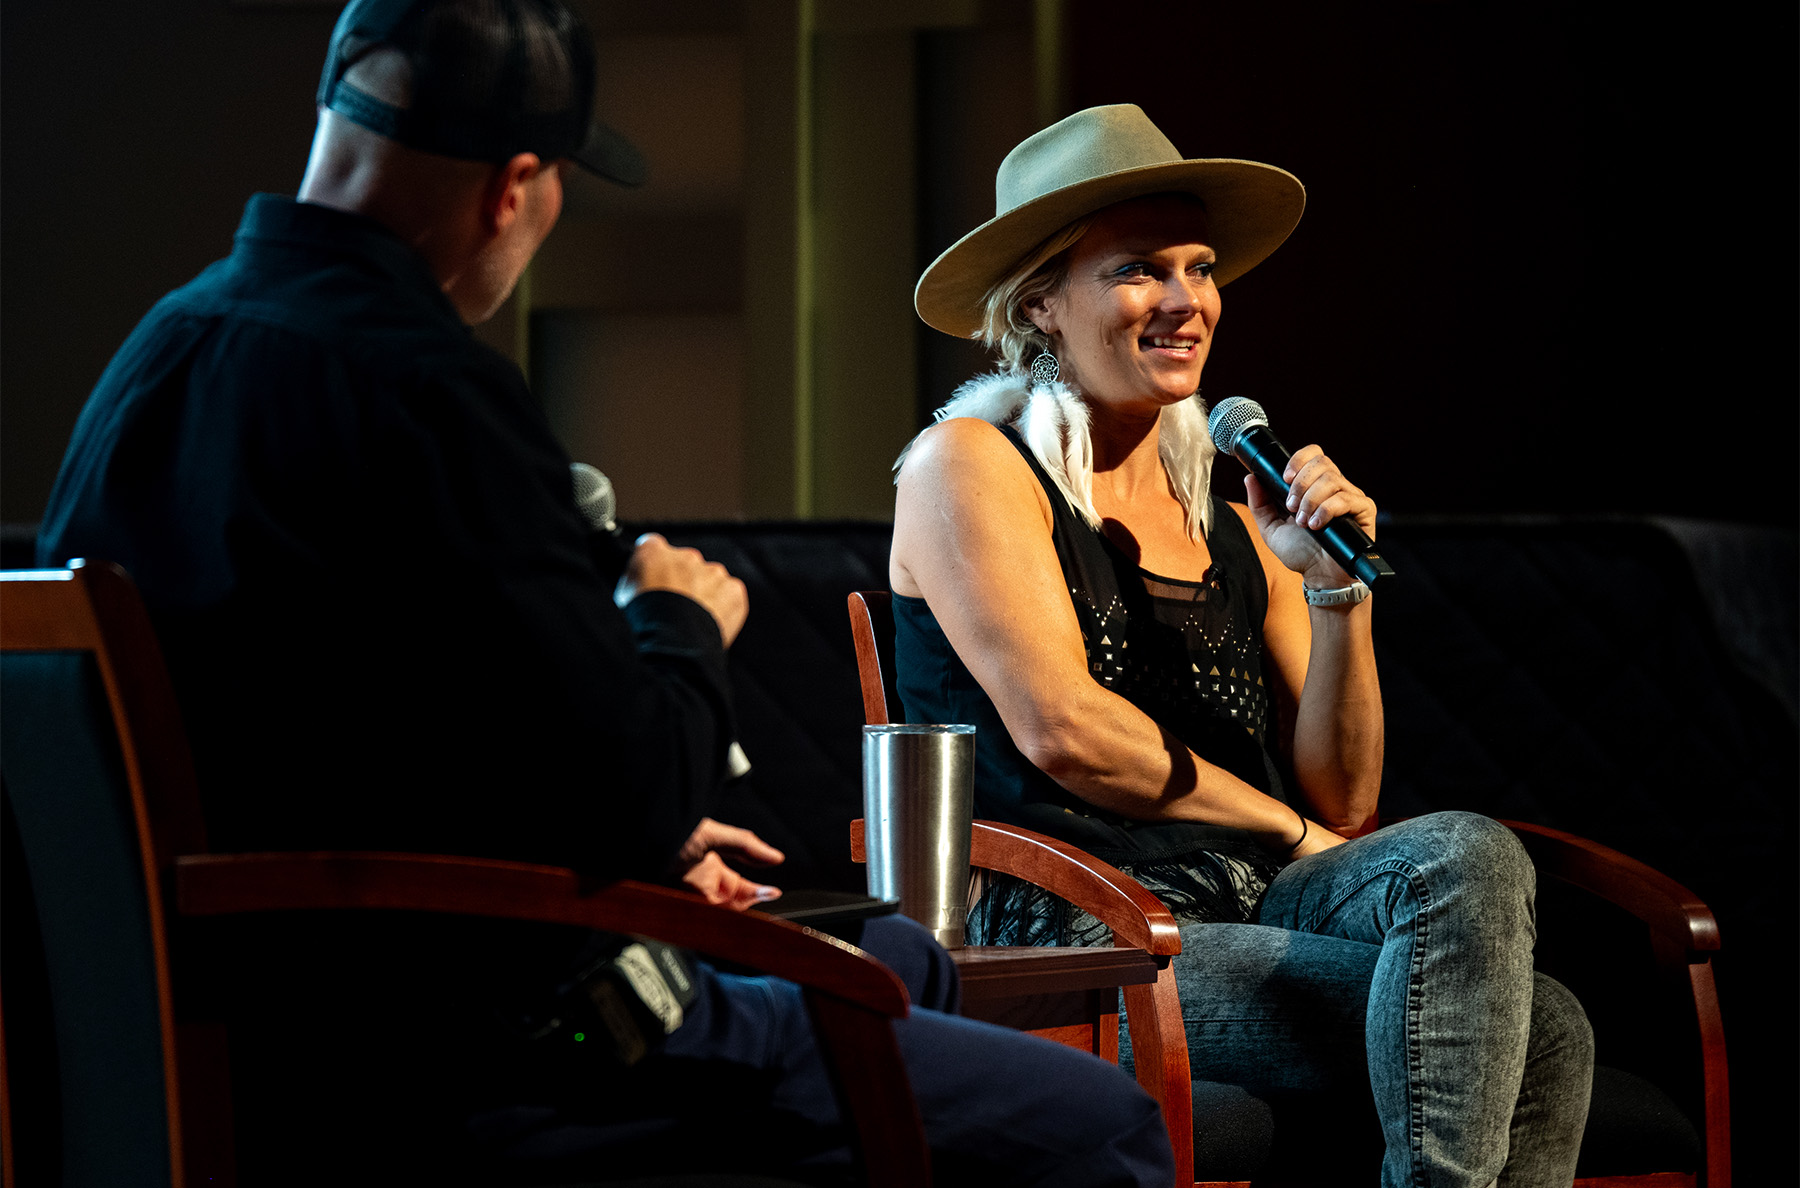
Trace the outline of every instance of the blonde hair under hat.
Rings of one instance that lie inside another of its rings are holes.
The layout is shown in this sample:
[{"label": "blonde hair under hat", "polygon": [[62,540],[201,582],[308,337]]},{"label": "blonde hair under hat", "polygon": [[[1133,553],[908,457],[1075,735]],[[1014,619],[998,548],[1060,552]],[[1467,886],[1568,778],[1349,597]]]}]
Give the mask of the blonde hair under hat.
[{"label": "blonde hair under hat", "polygon": [[996,216],[952,245],[923,273],[915,292],[915,307],[926,324],[957,337],[971,337],[982,328],[984,296],[1042,242],[1073,221],[1119,201],[1164,192],[1193,194],[1205,205],[1210,240],[1218,261],[1212,278],[1220,286],[1242,275],[1272,253],[1295,228],[1305,205],[1305,189],[1294,175],[1274,166],[1238,159],[1185,159],[1137,105],[1123,104],[1085,109],[1025,139],[1007,155],[996,176]]}]

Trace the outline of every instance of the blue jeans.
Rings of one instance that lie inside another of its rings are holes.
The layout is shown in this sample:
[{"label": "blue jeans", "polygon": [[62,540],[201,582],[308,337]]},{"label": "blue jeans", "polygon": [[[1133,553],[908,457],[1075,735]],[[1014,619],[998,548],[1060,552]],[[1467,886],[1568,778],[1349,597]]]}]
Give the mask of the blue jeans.
[{"label": "blue jeans", "polygon": [[[661,1052],[622,1077],[581,1087],[557,1105],[488,1117],[487,1127],[512,1131],[498,1143],[498,1161],[551,1181],[557,1173],[730,1169],[810,1175],[848,1167],[849,1155],[837,1105],[798,986],[778,979],[732,975],[701,966],[701,994]],[[858,943],[899,973],[916,1005],[894,1028],[931,1149],[935,1183],[1088,1188],[1168,1188],[1175,1174],[1169,1141],[1156,1103],[1117,1067],[1086,1053],[952,1014],[959,996],[955,966],[923,927],[898,916],[868,922]]]},{"label": "blue jeans", "polygon": [[1287,866],[1270,885],[1253,924],[1185,925],[1177,970],[1194,1078],[1242,1085],[1261,1096],[1324,1092],[1328,1099],[1366,1100],[1371,1091],[1386,1146],[1380,1180],[1387,1188],[1570,1185],[1586,1118],[1593,1061],[1592,1035],[1581,1007],[1562,986],[1533,972],[1535,870],[1511,832],[1485,817],[1443,812],[1400,823]]}]

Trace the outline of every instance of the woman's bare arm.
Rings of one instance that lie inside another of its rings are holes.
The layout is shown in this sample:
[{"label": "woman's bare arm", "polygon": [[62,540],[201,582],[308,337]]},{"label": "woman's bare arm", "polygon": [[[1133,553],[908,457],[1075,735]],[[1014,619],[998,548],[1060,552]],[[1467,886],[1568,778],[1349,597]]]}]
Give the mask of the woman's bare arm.
[{"label": "woman's bare arm", "polygon": [[[1308,607],[1302,585],[1341,586],[1352,580],[1295,523],[1288,507],[1266,500],[1257,481],[1245,476],[1249,506],[1232,505],[1250,529],[1269,582],[1269,604],[1264,626],[1264,647],[1272,662],[1286,750],[1305,801],[1331,829],[1349,837],[1359,833],[1376,813],[1384,749],[1384,719],[1371,634],[1373,597],[1353,606]],[[1314,511],[1323,515],[1318,527],[1341,514],[1354,518],[1373,539],[1375,504],[1343,477],[1315,445],[1296,453],[1287,475],[1301,495],[1294,510],[1310,522]]]},{"label": "woman's bare arm", "polygon": [[899,479],[890,579],[896,593],[926,598],[951,644],[992,700],[1021,753],[1065,788],[1090,803],[1141,820],[1195,820],[1242,828],[1264,836],[1274,850],[1289,847],[1301,833],[1295,811],[1198,757],[1129,702],[1097,684],[1089,674],[1077,619],[1051,542],[1051,508],[1040,484],[1013,446],[991,424],[971,419],[952,419],[928,429],[909,454]]}]

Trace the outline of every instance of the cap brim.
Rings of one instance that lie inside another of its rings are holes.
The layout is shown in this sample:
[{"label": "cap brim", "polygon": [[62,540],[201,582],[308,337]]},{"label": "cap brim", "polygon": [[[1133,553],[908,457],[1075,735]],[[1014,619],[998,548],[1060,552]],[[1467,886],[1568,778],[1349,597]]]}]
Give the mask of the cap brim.
[{"label": "cap brim", "polygon": [[942,253],[921,277],[915,292],[915,307],[926,324],[957,337],[970,337],[981,328],[985,295],[1042,242],[1072,222],[1123,200],[1166,192],[1193,194],[1206,206],[1209,237],[1218,260],[1213,276],[1216,284],[1225,284],[1253,268],[1284,242],[1299,221],[1305,205],[1305,190],[1297,178],[1283,169],[1257,162],[1232,159],[1194,159],[1141,167],[1095,177],[1045,194],[981,225]]},{"label": "cap brim", "polygon": [[647,163],[641,152],[618,132],[596,120],[590,125],[587,141],[570,156],[581,167],[603,178],[628,187],[642,186],[648,177]]}]

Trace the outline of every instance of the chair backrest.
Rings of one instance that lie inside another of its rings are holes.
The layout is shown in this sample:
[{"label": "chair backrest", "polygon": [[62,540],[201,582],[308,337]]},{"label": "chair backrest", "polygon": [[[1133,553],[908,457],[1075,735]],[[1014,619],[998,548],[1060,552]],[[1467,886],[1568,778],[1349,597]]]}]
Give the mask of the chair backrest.
[{"label": "chair backrest", "polygon": [[[180,1102],[161,879],[175,848],[204,849],[191,762],[155,636],[130,578],[114,565],[76,562],[68,570],[12,571],[0,575],[0,782],[4,785],[7,1017],[8,1104],[38,1112],[13,1114],[14,1172],[22,1183],[51,1168],[62,1185],[184,1184]],[[52,1009],[31,1019],[20,1009],[40,1001]]]},{"label": "chair backrest", "polygon": [[853,591],[848,598],[848,607],[858,666],[866,723],[870,725],[886,725],[893,722],[901,707],[894,675],[894,622],[889,591]]}]

